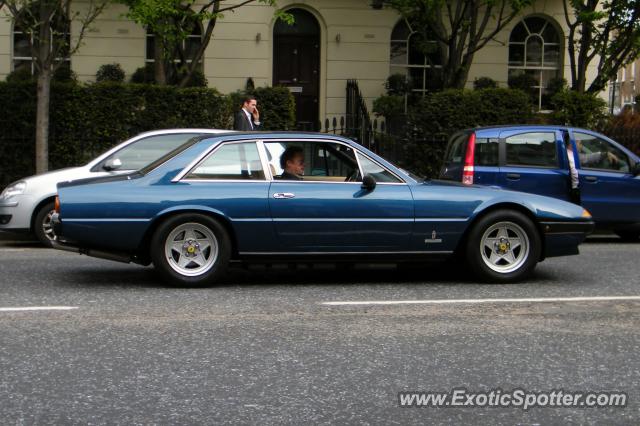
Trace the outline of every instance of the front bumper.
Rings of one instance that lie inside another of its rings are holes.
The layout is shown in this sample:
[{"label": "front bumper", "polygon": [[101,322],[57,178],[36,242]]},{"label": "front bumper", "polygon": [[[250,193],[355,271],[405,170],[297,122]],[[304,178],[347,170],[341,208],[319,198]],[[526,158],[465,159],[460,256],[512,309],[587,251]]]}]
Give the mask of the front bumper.
[{"label": "front bumper", "polygon": [[26,208],[26,206],[30,204],[25,202],[22,195],[0,200],[0,231],[4,230],[13,232],[22,231],[29,231],[31,227],[31,222],[32,210]]},{"label": "front bumper", "polygon": [[552,257],[568,255],[575,255],[579,254],[578,246],[583,242],[586,237],[594,231],[595,227],[595,223],[591,220],[587,221],[573,222],[542,222],[540,223],[544,237],[544,257]]}]

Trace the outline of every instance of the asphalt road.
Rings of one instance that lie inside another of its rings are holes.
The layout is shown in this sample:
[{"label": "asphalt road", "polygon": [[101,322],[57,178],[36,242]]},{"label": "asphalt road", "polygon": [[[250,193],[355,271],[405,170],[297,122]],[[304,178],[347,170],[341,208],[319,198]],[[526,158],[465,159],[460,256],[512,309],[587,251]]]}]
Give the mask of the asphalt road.
[{"label": "asphalt road", "polygon": [[[324,268],[233,270],[222,285],[207,289],[174,289],[161,284],[150,268],[115,263],[37,247],[28,243],[0,242],[0,423],[9,425],[54,424],[375,424],[640,424],[640,300],[522,301],[477,303],[372,305],[327,305],[323,302],[366,301],[429,301],[451,299],[559,298],[609,296],[640,296],[640,244],[624,244],[615,239],[597,238],[582,246],[581,256],[547,260],[539,265],[534,276],[524,284],[484,285],[472,281],[454,265],[412,270],[360,266],[351,272]],[[463,386],[472,392],[520,388],[529,391],[620,391],[628,394],[627,408],[495,408],[483,407],[445,408],[400,408],[399,391],[449,391]],[[69,307],[75,309],[52,311],[6,311],[18,307]]]}]

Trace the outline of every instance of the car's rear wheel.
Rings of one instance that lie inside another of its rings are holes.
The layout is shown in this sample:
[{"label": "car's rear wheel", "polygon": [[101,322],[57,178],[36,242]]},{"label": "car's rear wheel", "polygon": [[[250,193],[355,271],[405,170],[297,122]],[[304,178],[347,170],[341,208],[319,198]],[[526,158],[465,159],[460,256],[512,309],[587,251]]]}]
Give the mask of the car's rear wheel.
[{"label": "car's rear wheel", "polygon": [[483,281],[492,282],[511,282],[523,279],[534,269],[540,257],[541,245],[540,236],[533,222],[523,214],[515,211],[499,210],[490,213],[480,219],[471,230],[467,243],[466,252],[467,261],[472,269]]},{"label": "car's rear wheel", "polygon": [[215,220],[207,216],[199,214],[183,214],[171,218],[161,224],[156,231],[151,240],[151,257],[156,268],[167,281],[176,285],[190,287],[198,287],[212,285],[224,272],[229,262],[231,247],[229,236],[223,226]]},{"label": "car's rear wheel", "polygon": [[56,241],[57,237],[53,229],[51,220],[54,212],[54,202],[50,202],[43,205],[37,212],[34,221],[34,233],[41,243],[47,247],[52,247],[52,241]]},{"label": "car's rear wheel", "polygon": [[637,242],[640,238],[640,231],[630,231],[616,230],[615,232],[623,241],[632,242]]}]

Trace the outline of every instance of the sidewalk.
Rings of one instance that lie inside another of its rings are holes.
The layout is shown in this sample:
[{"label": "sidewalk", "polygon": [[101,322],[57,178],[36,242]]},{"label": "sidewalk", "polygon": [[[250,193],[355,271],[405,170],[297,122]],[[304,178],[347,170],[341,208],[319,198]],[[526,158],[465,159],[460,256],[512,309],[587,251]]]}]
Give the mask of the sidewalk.
[{"label": "sidewalk", "polygon": [[0,231],[0,242],[35,242],[37,241],[36,237],[25,233],[14,233],[10,232]]}]

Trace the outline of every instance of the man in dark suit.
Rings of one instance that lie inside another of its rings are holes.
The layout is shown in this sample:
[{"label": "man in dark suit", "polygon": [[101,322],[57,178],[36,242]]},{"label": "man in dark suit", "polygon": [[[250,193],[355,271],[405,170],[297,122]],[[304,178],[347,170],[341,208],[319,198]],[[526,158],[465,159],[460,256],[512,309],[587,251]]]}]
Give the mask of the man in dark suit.
[{"label": "man in dark suit", "polygon": [[283,174],[276,178],[287,180],[303,180],[304,170],[305,172],[304,151],[300,146],[288,146],[280,157],[280,164],[283,169]]},{"label": "man in dark suit", "polygon": [[234,121],[234,130],[246,131],[262,130],[262,124],[260,121],[259,112],[257,108],[257,102],[254,96],[248,96],[243,99],[243,104],[242,109],[235,114]]}]

